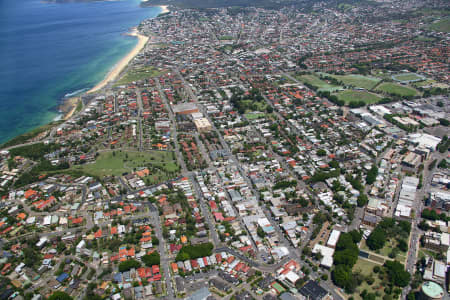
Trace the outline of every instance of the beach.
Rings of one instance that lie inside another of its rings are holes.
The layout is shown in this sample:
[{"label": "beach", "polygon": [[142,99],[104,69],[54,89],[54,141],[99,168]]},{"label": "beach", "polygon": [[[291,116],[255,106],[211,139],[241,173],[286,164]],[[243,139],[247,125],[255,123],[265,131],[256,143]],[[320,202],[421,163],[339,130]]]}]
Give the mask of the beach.
[{"label": "beach", "polygon": [[115,80],[137,54],[143,49],[147,42],[149,38],[139,33],[135,27],[128,35],[138,37],[138,42],[131,52],[128,53],[123,59],[119,61],[103,80],[87,92],[88,94],[96,92],[106,86],[110,81]]},{"label": "beach", "polygon": [[161,14],[164,14],[170,12],[169,8],[168,10],[168,5],[160,5],[162,6],[158,6],[162,9]]}]

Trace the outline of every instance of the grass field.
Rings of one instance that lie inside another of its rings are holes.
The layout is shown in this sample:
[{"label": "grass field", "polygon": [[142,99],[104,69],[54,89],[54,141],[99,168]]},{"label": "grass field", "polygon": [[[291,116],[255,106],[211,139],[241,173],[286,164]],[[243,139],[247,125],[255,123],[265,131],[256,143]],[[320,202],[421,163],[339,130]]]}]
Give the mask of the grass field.
[{"label": "grass field", "polygon": [[233,40],[233,37],[228,35],[223,35],[225,36],[221,36],[217,39],[222,40]]},{"label": "grass field", "polygon": [[342,82],[346,85],[362,88],[369,90],[376,86],[381,80],[381,79],[373,77],[358,75],[354,74],[351,74],[347,75],[327,75],[333,77]]},{"label": "grass field", "polygon": [[177,172],[179,168],[174,159],[172,152],[155,151],[147,152],[121,151],[118,150],[114,151],[102,152],[94,163],[90,163],[73,167],[72,170],[80,171],[93,176],[101,177],[109,175],[119,176],[125,173],[133,172],[135,168],[145,167],[149,167],[150,171],[150,182],[154,182],[161,178],[162,179],[166,177],[166,173]]},{"label": "grass field", "polygon": [[417,91],[413,88],[407,87],[392,83],[382,83],[375,89],[378,91],[390,94],[395,94],[401,96],[413,96],[417,95]]},{"label": "grass field", "polygon": [[419,36],[415,38],[415,40],[425,42],[431,42],[436,40],[436,39],[432,37],[423,36]]},{"label": "grass field", "polygon": [[370,104],[378,102],[382,98],[374,94],[364,91],[345,90],[336,94],[339,100],[342,100],[346,102],[346,104],[350,103],[352,101],[364,101],[366,104]]},{"label": "grass field", "polygon": [[130,83],[136,81],[142,80],[148,78],[156,77],[161,75],[165,73],[167,71],[161,71],[153,67],[149,66],[147,67],[142,67],[130,70],[121,78],[116,83],[116,85],[121,85]]},{"label": "grass field", "polygon": [[377,274],[373,273],[373,268],[376,266],[381,266],[366,260],[359,258],[353,268],[354,273],[359,271],[362,275],[367,276],[371,276],[375,279],[373,284],[370,285],[365,281],[358,287],[356,292],[352,295],[355,299],[362,299],[360,294],[363,290],[367,290],[368,293],[374,293],[378,291],[380,294],[380,300],[384,295],[384,287],[385,285],[382,280],[380,280]]},{"label": "grass field", "polygon": [[[390,259],[389,256],[393,249],[397,247],[397,241],[394,239],[389,239],[383,248],[376,251],[372,251],[372,252],[376,253],[381,256],[385,257],[386,259]],[[395,259],[401,262],[402,263],[404,263],[406,259],[406,253],[399,250]],[[365,240],[363,240],[360,245],[361,250],[366,251],[371,251],[365,243]],[[373,259],[377,261],[379,261],[377,259]]]},{"label": "grass field", "polygon": [[450,32],[450,18],[447,18],[440,20],[431,24],[429,27],[432,30],[442,32],[446,32],[446,33]]},{"label": "grass field", "polygon": [[423,78],[423,77],[416,75],[418,74],[412,73],[402,73],[404,74],[393,75],[393,78],[400,81],[406,81],[419,80]]},{"label": "grass field", "polygon": [[249,99],[245,99],[247,100],[241,100],[243,106],[246,107],[245,112],[248,113],[255,111],[259,111],[261,112],[265,111],[268,105],[265,101],[257,102],[258,101],[253,101]]},{"label": "grass field", "polygon": [[340,90],[343,88],[342,87],[327,83],[316,76],[314,75],[303,75],[297,76],[296,74],[295,78],[304,83],[306,83],[316,87],[319,91],[328,91],[332,92],[335,91]]},{"label": "grass field", "polygon": [[427,80],[415,82],[411,84],[412,86],[416,87],[420,87],[430,85],[432,85],[437,82],[436,81],[431,79],[427,79]]},{"label": "grass field", "polygon": [[265,113],[246,113],[245,116],[248,120],[253,120],[265,117]]}]

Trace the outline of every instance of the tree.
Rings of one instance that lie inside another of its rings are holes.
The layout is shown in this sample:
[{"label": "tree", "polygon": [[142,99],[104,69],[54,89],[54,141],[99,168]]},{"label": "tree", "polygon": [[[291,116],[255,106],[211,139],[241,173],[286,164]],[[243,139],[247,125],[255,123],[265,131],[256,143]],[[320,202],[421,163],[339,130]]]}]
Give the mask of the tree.
[{"label": "tree", "polygon": [[374,164],[368,172],[366,178],[366,183],[369,185],[373,184],[375,181],[378,174],[378,169],[376,165]]},{"label": "tree", "polygon": [[401,251],[406,252],[407,252],[408,248],[408,246],[407,242],[403,239],[399,239],[398,242],[398,247]]},{"label": "tree", "polygon": [[368,203],[368,199],[367,195],[363,194],[365,193],[360,193],[360,194],[357,199],[357,203],[358,207],[362,207],[366,205]]},{"label": "tree", "polygon": [[415,292],[411,291],[407,296],[407,300],[415,300],[416,299],[415,294]]},{"label": "tree", "polygon": [[408,285],[410,281],[411,277],[411,276],[408,272],[404,270],[404,267],[400,262],[396,261],[391,261],[389,260],[385,262],[384,267],[385,267],[390,280],[395,285],[400,287],[404,287]]},{"label": "tree", "polygon": [[324,149],[321,149],[317,150],[317,155],[320,156],[325,156],[326,155],[326,151]]},{"label": "tree", "polygon": [[266,234],[262,228],[263,227],[258,226],[257,229],[257,234],[259,237],[263,239],[266,235]]},{"label": "tree", "polygon": [[370,250],[377,250],[383,248],[386,242],[386,234],[383,229],[382,229],[377,226],[368,237],[366,243]]},{"label": "tree", "polygon": [[133,268],[137,268],[140,267],[140,263],[137,261],[133,259],[129,259],[129,260],[124,261],[119,264],[118,268],[120,272],[124,272],[128,271]]},{"label": "tree", "polygon": [[142,258],[142,260],[146,266],[160,265],[160,256],[158,252],[156,251],[154,251],[150,254],[144,255]]},{"label": "tree", "polygon": [[194,259],[202,257],[209,256],[212,254],[213,244],[209,242],[210,243],[206,243],[195,245],[187,245],[182,247],[175,260],[178,261],[184,261],[188,259]]},{"label": "tree", "polygon": [[335,267],[332,272],[332,278],[334,283],[339,286],[344,288],[348,293],[352,293],[354,290],[357,284],[356,276],[352,273],[352,267],[356,262],[358,257],[359,251],[357,244],[353,240],[352,234],[348,233],[341,233],[336,248],[334,255],[334,263]]},{"label": "tree", "polygon": [[73,298],[71,296],[64,292],[59,291],[55,291],[48,299],[49,300],[72,300]]},{"label": "tree", "polygon": [[355,229],[355,230],[350,231],[349,233],[351,236],[354,243],[359,243],[361,240],[363,235],[362,232],[359,231]]},{"label": "tree", "polygon": [[352,274],[351,269],[349,266],[343,265],[338,265],[333,269],[332,273],[332,277],[333,281],[337,286],[342,287],[344,288],[347,293],[353,293],[356,287],[357,283],[355,279]]}]

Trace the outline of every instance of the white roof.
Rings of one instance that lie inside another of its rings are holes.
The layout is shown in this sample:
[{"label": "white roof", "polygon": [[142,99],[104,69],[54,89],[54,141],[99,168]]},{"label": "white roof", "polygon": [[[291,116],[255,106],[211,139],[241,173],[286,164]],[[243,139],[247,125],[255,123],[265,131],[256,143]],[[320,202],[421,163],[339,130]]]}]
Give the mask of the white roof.
[{"label": "white roof", "polygon": [[417,144],[420,146],[434,150],[441,140],[440,138],[428,134],[422,133],[416,133],[408,135],[408,139],[412,142]]},{"label": "white roof", "polygon": [[291,271],[286,274],[286,279],[293,283],[295,283],[299,278],[300,280],[300,276],[299,276],[295,273],[292,271]]},{"label": "white roof", "polygon": [[442,233],[441,236],[441,244],[447,246],[447,247],[450,246],[450,235],[447,233]]},{"label": "white roof", "polygon": [[340,236],[340,231],[333,229],[329,237],[327,244],[329,246],[335,247],[337,243]]},{"label": "white roof", "polygon": [[311,252],[316,253],[320,252],[325,258],[325,256],[329,256],[332,257],[334,253],[335,250],[332,248],[328,247],[318,244],[316,244]]},{"label": "white roof", "polygon": [[331,268],[333,264],[333,257],[331,256],[324,256],[322,259],[320,264],[325,267],[327,268]]},{"label": "white roof", "polygon": [[434,268],[433,275],[443,278],[445,278],[445,275],[447,267],[444,263],[439,261],[435,261],[434,264]]}]

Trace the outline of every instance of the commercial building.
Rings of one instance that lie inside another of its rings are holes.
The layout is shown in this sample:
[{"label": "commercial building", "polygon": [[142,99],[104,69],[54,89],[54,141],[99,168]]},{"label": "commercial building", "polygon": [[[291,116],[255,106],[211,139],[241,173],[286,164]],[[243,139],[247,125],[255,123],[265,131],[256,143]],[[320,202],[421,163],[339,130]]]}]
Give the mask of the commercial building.
[{"label": "commercial building", "polygon": [[194,120],[194,123],[198,132],[208,132],[212,130],[212,126],[208,119],[206,118],[200,118]]},{"label": "commercial building", "polygon": [[196,113],[199,111],[195,103],[186,102],[188,103],[183,103],[175,105],[172,106],[172,109],[175,114],[186,115],[193,114],[191,113]]}]

